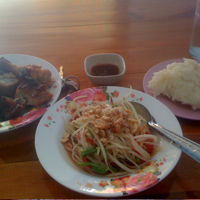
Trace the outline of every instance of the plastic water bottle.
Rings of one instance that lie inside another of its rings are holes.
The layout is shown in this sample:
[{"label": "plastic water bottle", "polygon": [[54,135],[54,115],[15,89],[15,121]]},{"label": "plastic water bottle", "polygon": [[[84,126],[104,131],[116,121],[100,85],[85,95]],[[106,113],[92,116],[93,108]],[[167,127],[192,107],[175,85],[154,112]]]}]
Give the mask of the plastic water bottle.
[{"label": "plastic water bottle", "polygon": [[196,60],[200,60],[200,0],[197,0],[197,4],[195,14],[193,27],[192,32],[190,44],[189,52],[193,58],[198,59]]}]

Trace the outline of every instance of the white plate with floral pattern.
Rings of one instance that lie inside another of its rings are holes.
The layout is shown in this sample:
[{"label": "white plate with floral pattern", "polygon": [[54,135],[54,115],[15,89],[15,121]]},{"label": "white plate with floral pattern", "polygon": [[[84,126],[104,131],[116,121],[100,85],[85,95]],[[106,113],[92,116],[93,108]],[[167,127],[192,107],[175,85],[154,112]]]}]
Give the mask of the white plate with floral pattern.
[{"label": "white plate with floral pattern", "polygon": [[56,102],[60,94],[62,86],[61,78],[57,70],[53,65],[46,61],[40,58],[28,55],[18,54],[6,54],[4,55],[0,55],[0,57],[3,57],[11,62],[11,63],[19,65],[27,65],[32,64],[41,65],[43,70],[44,69],[48,69],[51,71],[52,75],[52,79],[53,81],[51,86],[48,90],[49,92],[53,94],[53,98],[46,104],[40,107],[31,109],[31,110],[23,115],[13,119],[6,121],[0,122],[0,133],[5,132],[19,128],[28,124],[39,118],[41,116]]},{"label": "white plate with floral pattern", "polygon": [[[170,173],[177,163],[181,155],[181,151],[172,145],[169,145],[152,157],[150,163],[142,169],[137,171],[137,173],[122,177],[110,178],[103,176],[93,176],[88,174],[80,169],[74,164],[61,143],[60,142],[62,136],[65,132],[62,116],[69,120],[73,112],[69,106],[71,101],[78,96],[87,95],[87,97],[77,100],[81,103],[89,103],[92,101],[108,101],[112,95],[113,101],[117,101],[129,93],[130,89],[121,87],[103,86],[105,87],[98,87],[81,90],[71,94],[62,99],[52,106],[44,115],[40,121],[36,130],[35,143],[36,151],[40,162],[49,175],[62,185],[77,192],[98,197],[117,197],[137,193],[149,188],[160,182],[162,180]],[[172,112],[162,103],[149,95],[132,89],[130,97],[126,100],[133,101],[137,101],[146,106],[155,118],[158,123],[172,131],[176,132],[177,134],[182,135],[182,131],[178,121]],[[169,143],[165,139],[161,137],[160,145],[165,145]]]}]

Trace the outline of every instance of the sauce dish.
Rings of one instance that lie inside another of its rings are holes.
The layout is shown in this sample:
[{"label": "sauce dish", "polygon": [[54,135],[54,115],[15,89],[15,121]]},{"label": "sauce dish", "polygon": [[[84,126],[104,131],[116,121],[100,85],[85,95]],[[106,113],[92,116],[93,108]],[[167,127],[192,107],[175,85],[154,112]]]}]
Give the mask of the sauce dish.
[{"label": "sauce dish", "polygon": [[[122,56],[118,54],[112,53],[105,53],[101,54],[97,54],[91,55],[87,57],[86,58],[84,62],[85,72],[89,79],[90,80],[94,83],[98,85],[111,85],[120,81],[124,75],[126,71],[126,67],[125,62]],[[108,71],[106,73],[102,73],[102,68],[101,73],[97,74],[99,75],[91,75],[91,71],[93,67],[97,66],[101,66],[100,65],[104,68],[106,66],[108,67]],[[119,72],[119,73],[112,75],[110,75],[111,71],[111,66],[113,66],[113,65],[117,67]],[[110,64],[110,68],[109,66]]]}]

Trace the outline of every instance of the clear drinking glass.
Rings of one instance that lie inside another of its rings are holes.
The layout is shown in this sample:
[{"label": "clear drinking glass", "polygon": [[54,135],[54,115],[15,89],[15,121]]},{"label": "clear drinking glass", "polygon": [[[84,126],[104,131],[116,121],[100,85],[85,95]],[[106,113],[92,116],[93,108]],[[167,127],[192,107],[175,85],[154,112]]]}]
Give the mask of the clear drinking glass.
[{"label": "clear drinking glass", "polygon": [[197,0],[197,2],[195,14],[193,27],[192,32],[190,44],[189,52],[193,58],[198,59],[196,60],[200,60],[200,0]]}]

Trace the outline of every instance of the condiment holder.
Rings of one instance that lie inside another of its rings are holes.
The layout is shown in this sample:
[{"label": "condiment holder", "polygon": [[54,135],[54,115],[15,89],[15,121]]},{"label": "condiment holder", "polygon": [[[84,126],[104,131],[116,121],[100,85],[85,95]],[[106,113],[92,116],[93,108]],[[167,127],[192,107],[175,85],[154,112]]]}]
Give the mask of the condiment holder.
[{"label": "condiment holder", "polygon": [[[124,75],[126,70],[126,67],[125,62],[122,56],[118,54],[112,53],[104,53],[100,54],[97,54],[91,55],[85,58],[84,65],[86,74],[90,80],[94,83],[98,85],[111,85],[120,81]],[[115,75],[110,75],[112,68],[118,68],[118,73],[113,74]],[[101,68],[102,66],[102,70],[99,70]],[[95,70],[98,70],[98,73],[97,71],[95,72]],[[96,69],[93,68],[96,67]],[[91,75],[94,74],[95,73],[95,75]],[[96,75],[97,72],[98,75]]]}]

